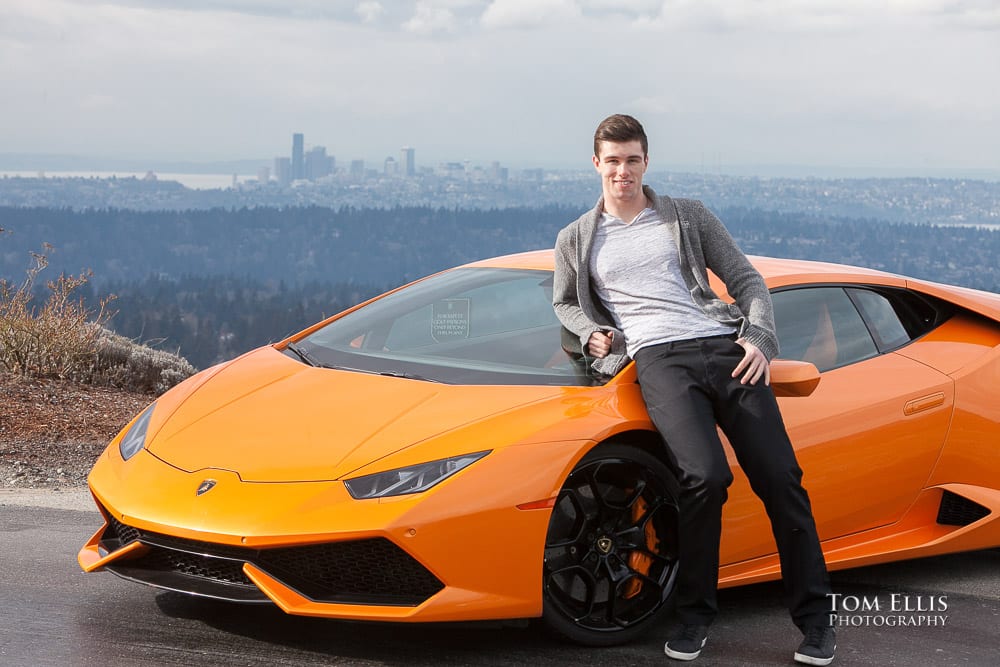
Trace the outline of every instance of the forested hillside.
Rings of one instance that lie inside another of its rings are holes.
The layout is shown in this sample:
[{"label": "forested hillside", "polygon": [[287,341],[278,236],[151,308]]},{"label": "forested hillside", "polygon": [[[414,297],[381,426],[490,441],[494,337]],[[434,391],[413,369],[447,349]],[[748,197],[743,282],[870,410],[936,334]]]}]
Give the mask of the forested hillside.
[{"label": "forested hillside", "polygon": [[[118,311],[110,324],[118,333],[183,354],[196,366],[203,367],[283,336],[385,289],[447,267],[490,256],[552,246],[559,229],[583,211],[572,207],[486,209],[480,211],[405,206],[390,209],[266,208],[165,212],[0,207],[0,226],[8,231],[0,237],[0,276],[17,281],[34,253],[50,243],[48,277],[90,269],[94,274],[83,295],[91,300],[110,293],[119,295],[112,307]],[[857,264],[935,281],[1000,292],[1000,230],[921,225],[733,208],[718,212],[747,253]]]},{"label": "forested hillside", "polygon": [[389,289],[390,285],[364,285],[341,283],[309,283],[293,286],[279,281],[266,283],[254,278],[185,275],[175,280],[152,276],[138,283],[114,283],[107,285],[107,291],[117,296],[109,326],[121,334],[155,347],[180,353],[198,368],[203,368],[246,351],[281,339],[327,317]]},{"label": "forested hillside", "polygon": [[421,208],[368,209],[307,207],[155,212],[29,208],[0,208],[1,225],[12,232],[1,244],[0,276],[18,273],[28,252],[47,242],[56,247],[50,258],[53,270],[79,271],[82,266],[93,269],[95,282],[140,280],[150,275],[173,277],[184,275],[235,275],[296,285],[314,281],[376,283],[409,281],[433,271],[493,255],[552,246],[559,227],[580,211],[557,208],[474,211]]}]

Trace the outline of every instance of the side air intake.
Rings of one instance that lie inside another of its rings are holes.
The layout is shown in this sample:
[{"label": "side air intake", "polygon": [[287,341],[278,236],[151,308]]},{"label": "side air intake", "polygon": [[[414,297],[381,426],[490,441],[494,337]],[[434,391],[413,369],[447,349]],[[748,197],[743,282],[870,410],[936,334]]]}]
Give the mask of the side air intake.
[{"label": "side air intake", "polygon": [[945,490],[943,493],[937,519],[937,524],[956,526],[963,526],[971,524],[990,514],[990,509],[955,493]]}]

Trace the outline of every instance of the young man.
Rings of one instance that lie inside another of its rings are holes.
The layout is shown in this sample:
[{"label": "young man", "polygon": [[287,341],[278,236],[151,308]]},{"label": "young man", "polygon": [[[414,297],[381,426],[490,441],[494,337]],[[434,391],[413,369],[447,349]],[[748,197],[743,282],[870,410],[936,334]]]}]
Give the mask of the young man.
[{"label": "young man", "polygon": [[[715,425],[726,434],[740,465],[768,512],[779,553],[786,598],[793,620],[805,635],[793,658],[811,666],[832,663],[836,637],[829,621],[829,581],[802,475],[769,384],[769,362],[778,352],[771,301],[766,285],[718,219],[699,201],[659,196],[641,182],[648,165],[648,140],[640,123],[630,116],[613,115],[601,122],[595,134],[593,164],[601,177],[603,194],[596,207],[562,230],[557,239],[553,302],[556,313],[565,327],[577,335],[599,373],[614,374],[633,358],[649,416],[665,440],[667,458],[679,480],[679,571],[675,596],[681,629],[664,647],[668,657],[691,661],[700,654],[717,611],[716,597],[722,509],[732,477]],[[721,278],[736,303],[727,305],[709,287],[707,268]]]}]

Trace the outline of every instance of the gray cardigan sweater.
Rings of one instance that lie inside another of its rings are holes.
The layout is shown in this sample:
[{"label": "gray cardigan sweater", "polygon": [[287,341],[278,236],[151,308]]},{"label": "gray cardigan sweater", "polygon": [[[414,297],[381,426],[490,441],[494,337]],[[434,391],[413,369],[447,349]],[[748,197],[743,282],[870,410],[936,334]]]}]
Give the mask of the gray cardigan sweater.
[{"label": "gray cardigan sweater", "polygon": [[[736,327],[739,336],[758,347],[770,361],[779,352],[770,295],[760,274],[749,262],[718,218],[701,201],[658,196],[649,186],[644,186],[644,192],[663,221],[672,226],[673,238],[677,239],[680,265],[684,280],[695,302],[711,319]],[[590,335],[596,331],[615,331],[610,355],[592,362],[593,369],[609,376],[618,372],[630,361],[625,353],[624,336],[614,327],[612,319],[593,291],[589,273],[589,258],[597,225],[604,208],[602,198],[595,207],[560,231],[556,242],[553,302],[555,313],[566,328],[578,336],[585,353]],[[710,286],[706,269],[711,269],[725,284],[729,293],[736,301],[732,304],[722,301]]]}]

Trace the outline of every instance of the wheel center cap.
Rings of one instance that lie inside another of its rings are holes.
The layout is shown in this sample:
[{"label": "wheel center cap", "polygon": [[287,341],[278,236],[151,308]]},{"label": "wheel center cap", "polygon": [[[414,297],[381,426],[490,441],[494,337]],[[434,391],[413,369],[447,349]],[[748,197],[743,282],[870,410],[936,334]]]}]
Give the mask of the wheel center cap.
[{"label": "wheel center cap", "polygon": [[613,541],[608,536],[603,536],[597,539],[596,544],[597,549],[601,554],[606,555],[612,550],[613,546]]}]

